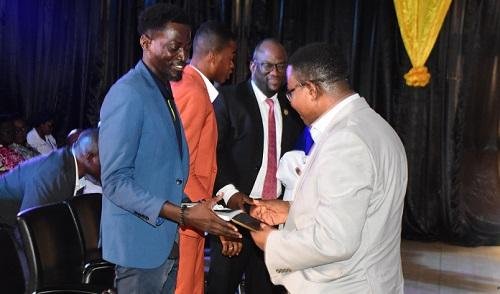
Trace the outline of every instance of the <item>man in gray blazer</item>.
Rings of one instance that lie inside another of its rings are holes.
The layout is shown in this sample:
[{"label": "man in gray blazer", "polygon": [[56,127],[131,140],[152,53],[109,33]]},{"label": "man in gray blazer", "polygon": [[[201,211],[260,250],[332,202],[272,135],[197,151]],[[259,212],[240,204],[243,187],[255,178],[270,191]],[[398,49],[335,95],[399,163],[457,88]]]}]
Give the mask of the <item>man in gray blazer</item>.
[{"label": "man in gray blazer", "polygon": [[16,215],[19,210],[23,210],[37,206],[55,203],[66,200],[74,196],[80,187],[78,179],[88,174],[96,179],[100,179],[100,168],[98,148],[98,131],[95,129],[90,129],[82,132],[78,139],[72,147],[58,149],[47,155],[41,155],[21,164],[6,174],[0,176],[0,198],[2,203],[2,207],[14,207],[15,209],[2,215],[2,222],[14,224]]},{"label": "man in gray blazer", "polygon": [[292,294],[305,290],[309,293],[403,293],[403,279],[400,255],[400,239],[404,197],[407,183],[407,163],[404,148],[398,136],[388,123],[369,107],[365,100],[352,90],[347,81],[347,65],[338,47],[319,42],[299,49],[290,59],[287,71],[288,89],[287,96],[306,124],[311,126],[311,134],[315,143],[294,191],[294,199],[292,203],[281,201],[258,201],[253,215],[272,225],[284,223],[284,228],[278,231],[266,226],[261,231],[251,234],[257,245],[265,251],[265,261],[272,280],[276,284],[283,284]]}]

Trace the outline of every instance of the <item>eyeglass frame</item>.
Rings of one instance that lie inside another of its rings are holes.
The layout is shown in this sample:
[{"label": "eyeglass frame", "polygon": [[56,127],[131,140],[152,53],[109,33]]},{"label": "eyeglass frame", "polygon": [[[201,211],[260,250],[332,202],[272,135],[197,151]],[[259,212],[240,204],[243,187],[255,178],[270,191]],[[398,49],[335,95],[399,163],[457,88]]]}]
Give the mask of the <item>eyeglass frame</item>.
[{"label": "eyeglass frame", "polygon": [[[258,62],[255,60],[253,60],[253,63],[257,64],[262,70],[263,68],[263,72],[268,73],[272,72],[275,68],[277,70],[275,71],[282,73],[286,71],[286,66],[287,68],[288,64],[287,62],[277,63],[262,62]],[[263,67],[267,67],[270,66],[272,67],[268,70],[267,70]],[[281,66],[281,70],[280,68]]]},{"label": "eyeglass frame", "polygon": [[298,85],[297,85],[292,89],[286,91],[285,95],[288,100],[289,101],[291,102],[293,98],[293,93],[296,89],[304,86],[305,84],[300,83],[302,82],[297,81],[298,83]]},{"label": "eyeglass frame", "polygon": [[[285,95],[287,99],[291,102],[291,101],[293,98],[293,93],[297,88],[306,86],[306,85],[308,82],[316,85],[317,84],[325,81],[322,79],[314,79],[312,80],[308,80],[303,82],[297,81],[298,85],[296,86],[292,89],[286,91]],[[336,82],[337,80],[333,81]]]}]

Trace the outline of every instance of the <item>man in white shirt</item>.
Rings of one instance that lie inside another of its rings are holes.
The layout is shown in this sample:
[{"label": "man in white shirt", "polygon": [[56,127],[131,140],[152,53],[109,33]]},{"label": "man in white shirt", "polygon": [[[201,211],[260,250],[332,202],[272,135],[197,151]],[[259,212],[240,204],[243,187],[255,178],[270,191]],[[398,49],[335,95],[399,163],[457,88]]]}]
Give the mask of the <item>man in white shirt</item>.
[{"label": "man in white shirt", "polygon": [[55,139],[52,134],[54,127],[54,122],[52,118],[45,114],[38,116],[34,123],[34,128],[26,135],[27,143],[41,154],[47,154],[57,149],[57,144]]},{"label": "man in white shirt", "polygon": [[401,221],[407,181],[407,162],[404,148],[398,136],[388,123],[369,107],[365,100],[352,90],[347,81],[347,64],[339,48],[325,43],[316,43],[301,48],[291,57],[287,72],[287,96],[306,124],[311,126],[311,134],[315,143],[295,188],[293,202],[277,201],[258,201],[252,214],[271,225],[284,224],[282,231],[267,226],[252,235],[257,245],[265,251],[265,261],[273,283],[284,285],[290,293],[299,293],[305,289],[309,293],[403,293],[403,279],[400,254]]}]

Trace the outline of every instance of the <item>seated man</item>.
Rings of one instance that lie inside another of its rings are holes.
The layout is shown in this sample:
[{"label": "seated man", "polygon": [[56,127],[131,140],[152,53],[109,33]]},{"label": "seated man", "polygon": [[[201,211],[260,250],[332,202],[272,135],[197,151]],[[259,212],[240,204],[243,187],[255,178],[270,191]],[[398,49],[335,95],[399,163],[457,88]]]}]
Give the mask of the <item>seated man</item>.
[{"label": "seated man", "polygon": [[[66,200],[74,196],[80,188],[78,179],[88,174],[100,180],[100,166],[98,148],[98,131],[95,129],[90,129],[82,132],[75,144],[70,148],[62,148],[57,150],[46,156],[39,156],[21,164],[17,167],[9,172],[0,176],[0,202],[16,201],[18,206],[22,210],[37,206],[55,203]],[[16,210],[14,213],[5,214],[5,211],[0,215],[7,218],[11,217],[15,219]]]}]

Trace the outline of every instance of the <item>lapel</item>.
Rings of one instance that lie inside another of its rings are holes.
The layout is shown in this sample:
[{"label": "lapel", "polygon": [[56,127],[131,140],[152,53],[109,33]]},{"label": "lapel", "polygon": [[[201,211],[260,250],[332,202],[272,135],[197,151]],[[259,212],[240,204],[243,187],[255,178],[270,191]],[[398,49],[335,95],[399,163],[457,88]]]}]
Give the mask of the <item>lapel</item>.
[{"label": "lapel", "polygon": [[[172,138],[176,138],[176,132],[175,125],[171,118],[170,109],[166,102],[162,93],[157,85],[153,77],[142,61],[139,61],[136,66],[135,69],[142,75],[146,82],[146,86],[151,89],[155,93],[149,97],[145,95],[144,99],[149,99],[150,103],[154,104],[154,109],[159,112],[159,119],[161,120],[161,124],[156,127],[165,127],[167,132],[168,132],[167,136]],[[184,131],[181,123],[180,132],[181,132],[182,150],[182,159],[183,161],[187,160],[187,144],[184,138]],[[166,87],[169,93],[165,93],[174,98],[169,84]],[[180,119],[180,116],[176,107],[174,107],[173,109],[177,119]],[[172,105],[175,105],[174,101],[172,99]]]},{"label": "lapel", "polygon": [[[256,132],[257,144],[257,150],[260,150],[260,154],[262,154],[264,133],[263,128],[263,123],[257,99],[254,92],[251,83],[250,78],[247,82],[242,84],[242,88],[241,92],[244,93],[242,101],[245,105],[245,108],[248,112],[254,123],[254,131]],[[253,130],[246,130],[251,132]]]},{"label": "lapel", "polygon": [[292,116],[291,118],[292,112],[291,107],[283,91],[279,91],[277,97],[280,105],[282,122],[281,150],[280,158],[285,152],[286,148],[289,144],[289,140],[294,139],[290,138],[296,133],[291,129],[296,126],[292,122]]}]

